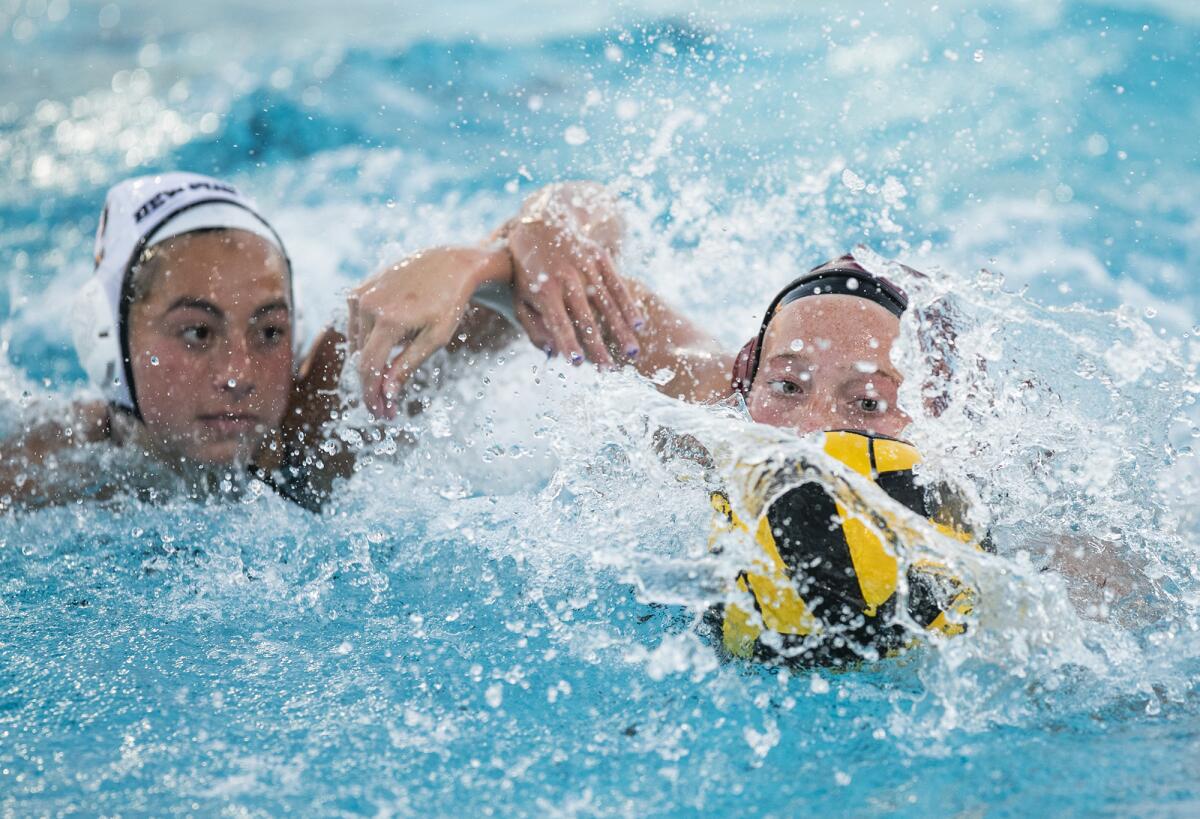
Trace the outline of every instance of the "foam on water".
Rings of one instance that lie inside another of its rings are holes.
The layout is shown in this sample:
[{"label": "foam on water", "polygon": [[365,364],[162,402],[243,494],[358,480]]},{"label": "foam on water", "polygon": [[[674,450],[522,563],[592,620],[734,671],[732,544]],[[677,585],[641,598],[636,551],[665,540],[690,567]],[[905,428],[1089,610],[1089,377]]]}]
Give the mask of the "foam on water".
[{"label": "foam on water", "polygon": [[[481,6],[475,37],[361,6],[332,21],[318,8],[271,15],[261,37],[221,39],[220,4],[157,11],[125,4],[89,59],[72,46],[97,34],[93,10],[42,8],[33,37],[21,23],[39,4],[0,9],[8,54],[0,79],[21,91],[0,104],[0,257],[8,263],[0,389],[7,429],[81,393],[60,306],[88,272],[94,218],[105,186],[131,172],[179,166],[230,176],[256,196],[291,248],[309,335],[339,308],[339,288],[408,249],[484,236],[537,184],[578,175],[609,180],[626,195],[631,236],[624,263],[733,347],[748,336],[767,297],[797,272],[863,242],[860,259],[902,282],[914,298],[895,357],[909,377],[901,396],[928,474],[966,489],[998,552],[975,555],[926,532],[918,549],[947,561],[980,591],[969,634],[846,673],[779,671],[718,662],[701,614],[723,599],[744,552],[708,553],[710,473],[686,459],[662,458],[661,429],[689,433],[721,458],[820,457],[809,443],[740,422],[726,411],[671,403],[631,376],[564,368],[521,346],[483,357],[431,395],[427,411],[403,424],[416,445],[367,457],[330,514],[314,518],[270,494],[250,492],[235,501],[87,504],[0,519],[0,808],[23,813],[68,810],[414,812],[674,813],[1075,809],[1185,811],[1200,799],[1190,765],[1200,718],[1200,473],[1196,461],[1200,350],[1196,289],[1198,177],[1186,139],[1195,120],[1196,22],[1188,4],[944,3],[927,13],[876,3],[849,11],[740,4],[705,10],[655,4],[520,22]],[[892,255],[933,273],[910,281],[889,266]],[[25,64],[44,68],[53,93],[28,85]],[[326,23],[318,50],[299,48],[318,20]],[[861,484],[871,504],[891,503]]]}]

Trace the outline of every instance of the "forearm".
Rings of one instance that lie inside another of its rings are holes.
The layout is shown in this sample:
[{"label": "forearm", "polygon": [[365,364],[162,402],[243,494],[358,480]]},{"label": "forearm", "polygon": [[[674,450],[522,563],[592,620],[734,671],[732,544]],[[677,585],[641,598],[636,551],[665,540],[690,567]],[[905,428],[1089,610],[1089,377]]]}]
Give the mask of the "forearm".
[{"label": "forearm", "polygon": [[620,213],[618,199],[602,184],[589,181],[568,181],[544,186],[525,200],[517,216],[499,229],[493,238],[506,238],[515,224],[541,223],[571,233],[580,238],[600,246],[615,258],[619,254],[625,230],[625,223]]},{"label": "forearm", "polygon": [[[436,285],[457,295],[463,303],[479,288],[488,284],[510,284],[512,280],[512,268],[510,255],[504,248],[464,246],[438,246],[416,252],[381,269],[368,279],[358,290],[368,290],[376,285],[400,278],[408,278],[414,275],[428,275],[431,271],[437,278]],[[413,293],[406,301],[415,302],[417,293]]]},{"label": "forearm", "polygon": [[466,273],[465,279],[470,305],[463,313],[454,336],[447,345],[448,350],[463,348],[475,351],[500,348],[512,340],[512,326],[515,322],[512,285],[513,275],[512,257],[506,248],[452,248]]},{"label": "forearm", "polygon": [[718,342],[683,313],[673,308],[643,283],[626,279],[627,285],[643,307],[647,320],[639,335],[642,345],[639,355],[629,361],[640,374],[650,379],[659,391],[668,396],[695,403],[706,403],[723,399],[729,395],[733,356],[722,350]]}]

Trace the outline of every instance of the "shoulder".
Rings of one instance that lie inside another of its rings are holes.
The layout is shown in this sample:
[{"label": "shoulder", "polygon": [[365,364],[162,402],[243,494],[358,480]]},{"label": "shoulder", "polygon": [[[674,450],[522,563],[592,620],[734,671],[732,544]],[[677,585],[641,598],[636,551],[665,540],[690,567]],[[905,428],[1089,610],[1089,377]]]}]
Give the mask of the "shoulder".
[{"label": "shoulder", "polygon": [[346,339],[342,333],[330,326],[321,334],[303,359],[298,369],[297,386],[309,384],[336,388],[345,361]]},{"label": "shoulder", "polygon": [[343,446],[331,453],[322,450],[321,445],[329,434],[329,426],[343,409],[344,403],[339,387],[346,356],[345,335],[329,327],[322,333],[299,365],[291,397],[280,428],[272,442],[275,446],[265,446],[256,459],[256,465],[265,475],[279,470],[282,483],[271,481],[283,494],[306,508],[318,508],[330,494],[334,479],[349,476],[353,467],[353,454]]},{"label": "shoulder", "polygon": [[112,414],[107,404],[101,401],[73,403],[66,412],[57,417],[44,418],[25,427],[21,432],[4,443],[3,447],[7,452],[22,451],[32,456],[70,447],[96,443],[112,439]]},{"label": "shoulder", "polygon": [[342,403],[339,393],[339,385],[346,356],[346,340],[343,334],[332,328],[327,328],[318,338],[298,367],[289,404],[284,417],[281,431],[285,440],[295,438],[298,432],[308,432],[318,429],[331,419]]}]

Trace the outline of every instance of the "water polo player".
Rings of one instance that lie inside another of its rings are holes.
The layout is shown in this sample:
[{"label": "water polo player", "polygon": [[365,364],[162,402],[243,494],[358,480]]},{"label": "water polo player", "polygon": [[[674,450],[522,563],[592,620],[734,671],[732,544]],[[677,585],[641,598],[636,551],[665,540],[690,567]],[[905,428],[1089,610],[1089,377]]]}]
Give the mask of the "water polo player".
[{"label": "water polo player", "polygon": [[[972,537],[955,514],[954,496],[942,487],[919,487],[912,474],[920,455],[898,438],[911,421],[896,403],[902,377],[889,358],[908,302],[903,292],[845,255],[796,279],[771,301],[757,333],[736,356],[722,352],[714,339],[638,282],[623,281],[632,309],[621,306],[612,290],[599,287],[612,279],[622,228],[611,197],[596,185],[573,183],[548,187],[531,198],[505,231],[511,256],[514,311],[531,339],[549,352],[561,352],[577,363],[583,358],[562,328],[571,327],[585,339],[584,354],[598,364],[626,360],[651,379],[659,390],[686,401],[707,402],[742,397],[752,419],[804,435],[824,432],[824,451],[881,488],[910,511],[953,540],[971,543]],[[748,475],[725,475],[727,485],[740,484],[741,518],[725,492],[713,496],[724,529],[751,533],[762,551],[735,581],[744,596],[721,610],[722,643],[734,655],[778,658],[797,663],[843,663],[901,648],[918,629],[957,634],[971,595],[943,565],[925,559],[899,563],[900,534],[909,539],[917,529],[891,511],[873,505],[846,476],[822,461],[795,458],[768,462]],[[628,317],[641,335],[612,331],[603,320],[615,312]],[[411,327],[395,320],[378,347],[400,343]],[[571,296],[547,300],[547,291]]]},{"label": "water polo player", "polygon": [[[328,328],[297,367],[291,263],[280,236],[233,185],[194,173],[172,173],[127,180],[110,189],[97,232],[94,273],[79,294],[70,320],[80,364],[105,400],[76,403],[65,419],[34,424],[0,446],[0,508],[41,505],[141,489],[154,492],[182,482],[184,492],[200,496],[229,486],[236,492],[248,478],[259,478],[290,499],[315,510],[327,498],[336,479],[352,472],[354,453],[349,447],[321,448],[329,423],[349,399],[338,390],[347,349],[343,334]],[[442,346],[488,347],[503,343],[504,325],[493,312],[471,308],[489,302],[487,283],[511,280],[511,261],[505,246],[440,247],[413,254],[355,290],[350,299],[349,347],[356,355],[365,404],[376,417],[393,417],[400,398],[388,379],[406,379],[423,359]],[[393,344],[379,345],[398,314],[421,330],[397,337],[406,350],[392,359]],[[116,449],[129,457],[98,470],[88,448]]]},{"label": "water polo player", "polygon": [[591,341],[585,352],[594,362],[626,361],[647,377],[670,372],[670,379],[652,378],[657,389],[673,397],[703,404],[742,395],[753,420],[805,434],[828,429],[855,429],[894,437],[900,435],[911,420],[900,409],[896,399],[902,377],[889,358],[908,299],[894,284],[870,274],[848,254],[818,267],[791,283],[770,304],[758,331],[737,356],[727,351],[709,334],[638,281],[621,279],[637,313],[639,334],[632,340],[626,332],[608,332],[607,294],[570,304],[570,315],[554,314],[538,303],[547,278],[556,283],[579,279],[579,289],[591,292],[592,281],[576,271],[596,269],[611,277],[620,247],[622,224],[614,198],[590,182],[555,185],[530,198],[507,232],[513,259],[513,283],[517,314],[532,340],[550,350],[563,348],[561,325],[568,322]]}]

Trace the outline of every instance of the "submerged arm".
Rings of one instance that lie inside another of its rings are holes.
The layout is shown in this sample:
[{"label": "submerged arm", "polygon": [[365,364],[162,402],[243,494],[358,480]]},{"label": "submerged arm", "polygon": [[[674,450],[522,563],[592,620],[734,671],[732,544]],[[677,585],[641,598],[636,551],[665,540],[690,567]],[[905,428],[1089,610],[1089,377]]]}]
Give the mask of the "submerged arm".
[{"label": "submerged arm", "polygon": [[56,464],[56,457],[68,451],[111,439],[111,428],[109,410],[102,402],[89,402],[72,406],[69,418],[59,421],[44,421],[7,440],[0,443],[0,513],[16,508],[66,503],[81,496],[77,481],[59,479],[62,475]]}]

